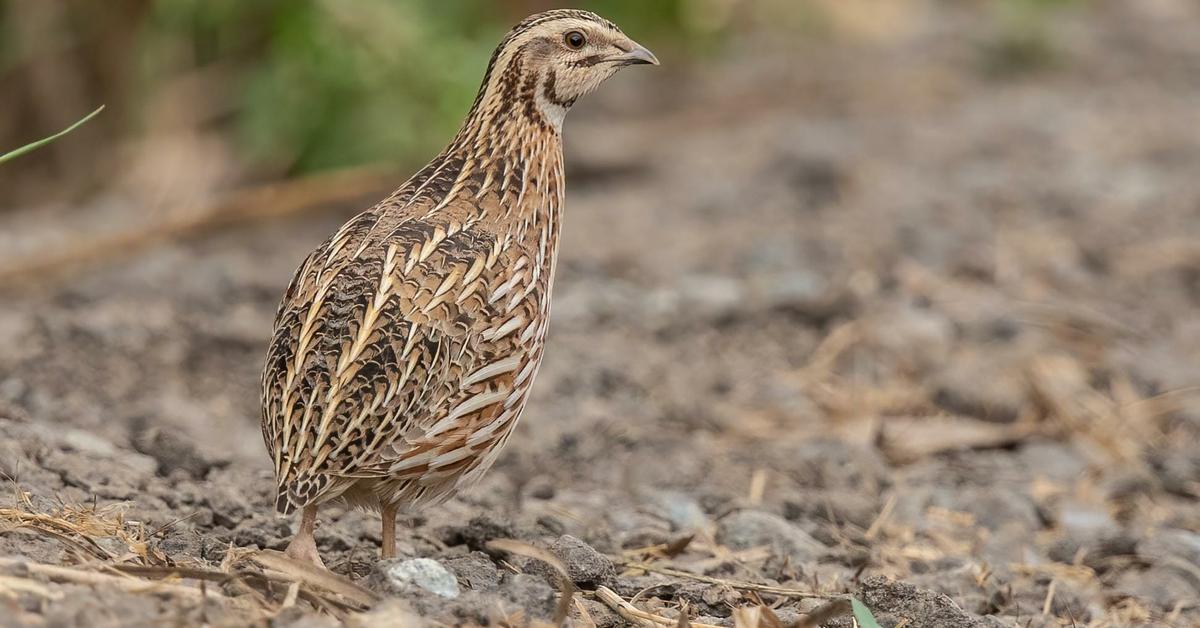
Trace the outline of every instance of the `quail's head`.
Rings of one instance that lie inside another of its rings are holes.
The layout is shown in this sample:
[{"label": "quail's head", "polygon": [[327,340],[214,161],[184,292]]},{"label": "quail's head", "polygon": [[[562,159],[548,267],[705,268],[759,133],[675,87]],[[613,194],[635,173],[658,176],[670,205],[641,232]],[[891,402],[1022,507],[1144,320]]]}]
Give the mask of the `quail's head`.
[{"label": "quail's head", "polygon": [[580,10],[554,10],[530,16],[513,28],[498,48],[489,67],[489,79],[504,81],[504,77],[491,76],[492,72],[520,72],[519,90],[532,95],[537,105],[547,117],[557,125],[570,107],[581,97],[592,91],[623,67],[638,64],[658,64],[658,60],[650,51],[627,36],[613,23],[593,13]]}]

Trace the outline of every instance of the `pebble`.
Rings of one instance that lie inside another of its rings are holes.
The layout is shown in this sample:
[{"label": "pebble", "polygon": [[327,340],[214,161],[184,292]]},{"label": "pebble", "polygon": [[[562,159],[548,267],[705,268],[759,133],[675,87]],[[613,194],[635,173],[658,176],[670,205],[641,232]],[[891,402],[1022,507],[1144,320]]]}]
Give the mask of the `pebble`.
[{"label": "pebble", "polygon": [[572,582],[582,587],[591,588],[611,581],[616,575],[616,570],[612,562],[605,556],[578,538],[568,535],[562,535],[552,545],[550,549],[563,563]]},{"label": "pebble", "polygon": [[654,496],[654,500],[671,523],[674,530],[689,530],[699,528],[706,524],[707,518],[703,509],[694,498],[676,491],[659,491]]},{"label": "pebble", "polygon": [[949,360],[946,368],[934,375],[932,383],[935,390],[934,401],[937,405],[948,412],[997,422],[1008,423],[1016,420],[1026,400],[1027,393],[1025,381],[1021,372],[1012,358],[1002,359],[979,353],[966,353]]},{"label": "pebble", "polygon": [[1133,569],[1123,572],[1113,585],[1114,590],[1141,600],[1151,602],[1159,611],[1169,612],[1180,605],[1194,602],[1200,594],[1200,583],[1193,574],[1180,567],[1155,565],[1143,571]]},{"label": "pebble", "polygon": [[1200,565],[1200,534],[1186,530],[1168,529],[1154,534],[1137,543],[1137,555],[1150,559],[1152,563],[1171,558],[1181,560],[1191,565]]},{"label": "pebble", "polygon": [[741,550],[766,545],[770,545],[777,554],[788,557],[793,563],[802,563],[812,561],[826,553],[826,547],[810,535],[781,517],[767,512],[748,510],[739,510],[720,520],[717,537],[718,542],[736,550]]},{"label": "pebble", "polygon": [[500,573],[488,555],[482,552],[475,551],[468,554],[443,559],[445,566],[455,573],[459,581],[468,588],[474,590],[491,590],[496,588],[500,581]]},{"label": "pebble", "polygon": [[425,558],[414,558],[388,564],[381,565],[381,569],[393,587],[401,592],[410,586],[415,586],[446,599],[453,599],[458,597],[460,593],[458,582],[454,574],[436,560]]},{"label": "pebble", "polygon": [[1058,517],[1058,523],[1067,533],[1075,536],[1092,537],[1117,533],[1119,528],[1118,524],[1107,510],[1095,505],[1084,504],[1070,500],[1062,504]]},{"label": "pebble", "polygon": [[1003,624],[993,617],[976,618],[964,611],[947,595],[928,589],[924,589],[907,583],[892,581],[882,576],[873,576],[864,580],[859,586],[858,597],[873,613],[883,626],[901,624],[931,628],[997,628]]}]

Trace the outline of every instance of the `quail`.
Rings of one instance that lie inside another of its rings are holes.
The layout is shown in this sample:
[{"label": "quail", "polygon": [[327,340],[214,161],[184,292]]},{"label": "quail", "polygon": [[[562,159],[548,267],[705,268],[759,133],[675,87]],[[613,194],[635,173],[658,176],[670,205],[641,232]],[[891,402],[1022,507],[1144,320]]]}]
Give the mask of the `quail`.
[{"label": "quail", "polygon": [[313,538],[318,507],[335,500],[382,514],[382,557],[395,556],[395,518],[399,510],[438,504],[478,479],[492,465],[517,423],[542,360],[563,210],[564,184],[561,132],[564,116],[575,102],[627,65],[659,63],[654,55],[606,19],[585,10],[555,10],[529,16],[508,32],[492,55],[480,89],[458,133],[438,156],[384,200],[345,223],[301,263],[278,308],[262,380],[262,430],[277,480],[275,508],[281,514],[302,513],[299,529],[285,552],[289,557],[323,566]]}]

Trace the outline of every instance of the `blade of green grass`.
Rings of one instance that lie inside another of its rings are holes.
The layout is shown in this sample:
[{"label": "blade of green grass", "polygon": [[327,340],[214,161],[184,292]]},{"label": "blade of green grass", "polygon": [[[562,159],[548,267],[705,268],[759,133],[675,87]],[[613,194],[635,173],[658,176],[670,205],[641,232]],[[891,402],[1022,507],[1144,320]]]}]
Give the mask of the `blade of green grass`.
[{"label": "blade of green grass", "polygon": [[102,105],[86,116],[60,132],[53,135],[26,145],[4,154],[0,156],[0,164],[30,152],[52,142],[73,131],[101,112],[106,107]]},{"label": "blade of green grass", "polygon": [[860,628],[880,628],[880,626],[868,607],[856,598],[852,597],[850,599],[852,613]]}]

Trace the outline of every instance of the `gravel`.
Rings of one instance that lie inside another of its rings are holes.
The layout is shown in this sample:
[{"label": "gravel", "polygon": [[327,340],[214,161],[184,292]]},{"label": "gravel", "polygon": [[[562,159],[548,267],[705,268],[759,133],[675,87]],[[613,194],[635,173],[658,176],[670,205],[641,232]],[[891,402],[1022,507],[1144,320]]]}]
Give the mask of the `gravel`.
[{"label": "gravel", "polygon": [[[1200,58],[1199,8],[1164,0],[1192,18],[1160,20],[1136,3],[1093,3],[1067,11],[1071,52],[1052,67],[1011,80],[979,73],[980,43],[995,35],[990,15],[954,6],[954,38],[935,28],[865,46],[822,41],[809,63],[751,48],[705,63],[705,81],[649,78],[626,84],[629,109],[601,100],[569,124],[568,169],[619,158],[640,174],[571,182],[550,339],[530,405],[504,453],[479,485],[434,508],[400,517],[397,560],[380,563],[378,516],[335,506],[322,508],[315,541],[332,571],[386,598],[352,626],[414,621],[498,625],[510,617],[550,620],[557,600],[557,581],[542,565],[486,549],[492,539],[514,539],[553,551],[581,589],[605,587],[668,619],[686,602],[692,621],[731,625],[733,609],[763,600],[791,619],[809,610],[813,601],[754,594],[710,579],[859,595],[885,626],[972,627],[1114,623],[1200,624],[1200,608],[1174,605],[1200,597],[1194,565],[1200,562],[1200,395],[1196,395],[1200,303],[1186,243],[1200,241],[1200,148],[1190,134],[1200,93],[1189,59]],[[260,436],[258,382],[272,314],[296,264],[358,206],[212,232],[95,263],[28,291],[5,292],[0,318],[0,480],[0,507],[60,514],[64,505],[105,516],[95,543],[120,557],[131,551],[111,530],[127,532],[178,565],[218,569],[234,549],[284,549],[297,521],[272,512],[273,478]],[[243,625],[245,620],[212,603],[38,581],[50,594],[15,593],[16,625]],[[59,566],[78,563],[75,546],[0,520],[0,554]],[[1012,438],[889,457],[883,444],[914,441],[945,424],[1015,430]],[[332,620],[301,600],[274,620],[277,625],[325,626]],[[584,595],[575,599],[598,626],[623,625],[610,608]],[[646,560],[699,575],[706,581],[629,569],[618,560]],[[148,209],[122,200],[128,227],[142,225]],[[0,213],[0,231],[18,241],[33,236]],[[54,216],[32,210],[24,220],[62,231]],[[1051,617],[1040,617],[1052,585]]]}]

